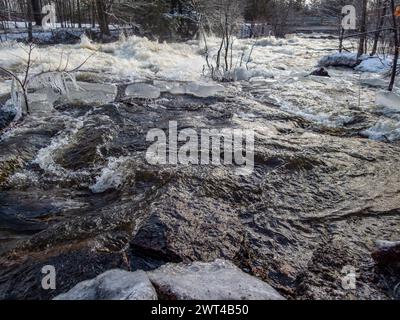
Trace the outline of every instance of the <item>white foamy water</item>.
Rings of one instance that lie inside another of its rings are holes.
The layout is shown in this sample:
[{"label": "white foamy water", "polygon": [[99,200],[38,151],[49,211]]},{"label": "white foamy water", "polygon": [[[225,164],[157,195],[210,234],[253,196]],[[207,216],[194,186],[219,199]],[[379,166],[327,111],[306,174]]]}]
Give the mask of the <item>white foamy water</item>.
[{"label": "white foamy water", "polygon": [[124,165],[129,158],[125,157],[117,158],[112,157],[108,159],[108,164],[102,170],[100,175],[96,179],[96,183],[90,186],[90,190],[94,193],[102,193],[108,190],[113,189],[118,189],[122,185],[126,178],[126,173],[124,169]]},{"label": "white foamy water", "polygon": [[[387,67],[387,61],[383,64],[377,59],[368,59],[359,70],[377,73],[363,73],[348,69],[328,69],[331,78],[308,76],[316,67],[322,57],[336,53],[338,45],[337,40],[329,40],[321,38],[311,39],[298,36],[290,36],[286,39],[277,39],[270,37],[256,40],[250,39],[236,39],[233,46],[232,65],[235,70],[235,78],[241,81],[237,91],[242,84],[260,101],[275,103],[285,111],[295,114],[308,120],[328,127],[342,127],[354,119],[355,111],[369,113],[377,122],[371,129],[375,133],[377,126],[383,130],[382,135],[392,132],[393,125],[382,125],[383,116],[376,113],[376,95],[388,81],[380,75]],[[190,94],[200,97],[212,96],[223,92],[221,88],[204,77],[205,71],[204,47],[200,41],[191,41],[184,43],[161,43],[135,36],[108,44],[94,44],[84,37],[79,45],[59,45],[37,48],[34,53],[34,58],[37,62],[32,72],[57,67],[68,59],[70,68],[74,68],[90,57],[82,69],[97,73],[99,79],[121,81],[150,80],[165,80],[162,84],[154,82],[154,87],[132,87],[128,94],[148,98],[157,99],[159,91],[177,94]],[[12,42],[7,42],[0,45],[0,65],[23,72],[23,64],[27,57],[25,45]],[[215,58],[219,45],[217,38],[208,39],[210,61]],[[372,139],[381,139],[376,135],[366,134]],[[172,81],[186,82],[178,85]],[[1,92],[5,91],[4,87],[0,86]],[[394,118],[390,118],[393,123],[397,123]],[[400,93],[397,87],[395,93]],[[364,85],[359,84],[364,80]]]}]

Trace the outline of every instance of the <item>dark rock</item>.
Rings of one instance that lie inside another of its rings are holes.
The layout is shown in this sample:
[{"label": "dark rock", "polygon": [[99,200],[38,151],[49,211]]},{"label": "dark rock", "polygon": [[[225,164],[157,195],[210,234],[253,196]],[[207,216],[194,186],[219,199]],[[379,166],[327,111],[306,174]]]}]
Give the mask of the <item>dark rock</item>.
[{"label": "dark rock", "polygon": [[400,242],[381,241],[377,241],[376,245],[378,245],[376,249],[372,254],[373,259],[380,265],[393,265],[399,263],[400,263]]},{"label": "dark rock", "polygon": [[315,70],[309,75],[317,76],[326,77],[330,77],[330,76],[327,70],[323,68],[320,68]]}]

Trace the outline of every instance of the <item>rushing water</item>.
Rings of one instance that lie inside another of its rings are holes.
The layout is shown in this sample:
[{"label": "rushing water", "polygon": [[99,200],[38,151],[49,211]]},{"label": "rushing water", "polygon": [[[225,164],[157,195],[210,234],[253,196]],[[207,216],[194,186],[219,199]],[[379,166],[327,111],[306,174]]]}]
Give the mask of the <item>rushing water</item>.
[{"label": "rushing water", "polygon": [[[387,298],[400,280],[397,270],[376,268],[369,254],[375,239],[398,240],[400,228],[400,181],[399,144],[367,139],[364,132],[382,118],[372,105],[376,89],[362,87],[361,106],[357,102],[360,89],[356,85],[359,76],[348,70],[330,70],[332,78],[307,77],[301,76],[324,53],[302,42],[301,50],[311,52],[301,67],[293,57],[282,61],[282,56],[299,55],[290,51],[292,47],[265,49],[265,57],[270,50],[279,51],[280,67],[259,58],[256,62],[282,71],[272,79],[267,74],[250,82],[227,84],[224,92],[205,99],[186,94],[163,93],[156,99],[126,99],[121,93],[125,87],[120,85],[115,103],[56,103],[55,108],[34,114],[3,134],[0,143],[0,298],[48,298],[57,294],[39,291],[37,283],[42,265],[51,264],[59,271],[57,293],[112,267],[151,269],[170,261],[213,260],[220,257],[233,261],[243,269],[264,279],[290,298]],[[251,176],[238,176],[231,166],[151,166],[146,161],[146,133],[153,128],[168,129],[169,121],[177,121],[179,128],[234,128],[255,130],[255,170]],[[341,288],[341,269],[348,265],[356,267],[360,275],[356,291],[347,292]],[[112,54],[121,55],[119,46]],[[104,78],[116,76],[112,71]]]}]

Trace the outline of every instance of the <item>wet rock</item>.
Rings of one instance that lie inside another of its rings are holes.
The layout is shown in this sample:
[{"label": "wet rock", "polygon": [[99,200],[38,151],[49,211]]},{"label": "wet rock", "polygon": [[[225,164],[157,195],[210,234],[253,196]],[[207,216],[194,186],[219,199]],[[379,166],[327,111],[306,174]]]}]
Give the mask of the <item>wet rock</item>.
[{"label": "wet rock", "polygon": [[330,77],[329,73],[328,72],[325,68],[320,68],[315,70],[309,75],[324,77]]},{"label": "wet rock", "polygon": [[1,104],[0,106],[0,132],[4,129],[12,122],[15,117],[15,113],[11,111],[5,111],[1,109]]},{"label": "wet rock", "polygon": [[375,261],[376,262],[381,265],[392,265],[400,262],[400,241],[395,242],[387,241],[377,241],[376,244],[376,249],[372,254],[372,256]]},{"label": "wet rock", "polygon": [[196,262],[189,265],[181,264],[168,264],[154,271],[148,273],[150,279],[157,289],[160,298],[176,300],[284,300],[284,298],[274,289],[266,283],[243,272],[230,262],[222,260],[217,260],[211,263]]},{"label": "wet rock", "polygon": [[78,284],[68,292],[57,296],[53,300],[157,300],[157,295],[155,290],[145,272],[141,271],[131,272],[116,269],[105,272],[94,279],[85,281]]}]

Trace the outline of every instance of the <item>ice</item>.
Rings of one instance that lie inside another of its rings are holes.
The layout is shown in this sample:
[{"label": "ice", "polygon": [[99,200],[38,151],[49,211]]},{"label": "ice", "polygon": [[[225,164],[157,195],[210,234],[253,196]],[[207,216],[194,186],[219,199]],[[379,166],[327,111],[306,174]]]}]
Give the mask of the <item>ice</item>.
[{"label": "ice", "polygon": [[331,55],[325,56],[320,59],[318,63],[319,66],[327,67],[331,66],[338,67],[340,66],[354,68],[357,64],[357,54],[355,53],[351,53],[346,52],[342,53],[336,53]]},{"label": "ice", "polygon": [[75,86],[73,83],[67,83],[68,90],[68,94],[61,97],[58,102],[60,103],[64,103],[68,102],[76,104],[91,104],[100,105],[109,103],[114,102],[117,94],[118,89],[116,85],[110,84],[103,84],[83,82],[77,82]]},{"label": "ice", "polygon": [[182,95],[186,94],[201,98],[213,97],[214,96],[225,91],[225,89],[222,85],[210,82],[210,83],[201,82],[179,83],[175,82],[167,83],[158,81],[153,84],[162,92],[168,92],[175,95]]},{"label": "ice", "polygon": [[186,94],[190,94],[196,97],[205,98],[214,96],[224,91],[225,90],[223,86],[218,84],[202,83],[193,82],[188,84],[185,87],[186,90]]},{"label": "ice", "polygon": [[129,97],[139,98],[150,99],[155,99],[159,98],[161,94],[161,90],[157,87],[149,84],[143,83],[138,83],[130,85],[126,88],[126,95]]}]

